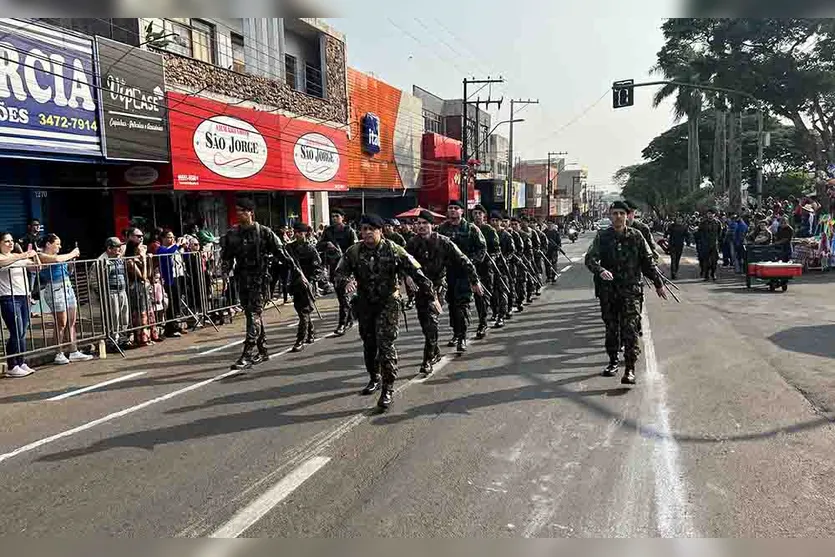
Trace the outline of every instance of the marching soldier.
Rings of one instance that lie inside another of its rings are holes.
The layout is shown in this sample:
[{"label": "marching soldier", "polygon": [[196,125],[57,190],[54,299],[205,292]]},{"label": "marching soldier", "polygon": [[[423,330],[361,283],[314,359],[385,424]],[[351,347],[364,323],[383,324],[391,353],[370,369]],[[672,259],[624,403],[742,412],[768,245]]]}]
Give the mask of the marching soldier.
[{"label": "marching soldier", "polygon": [[689,244],[690,234],[689,229],[683,220],[682,215],[677,215],[673,224],[669,226],[665,234],[665,238],[669,240],[669,246],[671,261],[671,277],[674,281],[678,274],[683,250],[685,243]]},{"label": "marching soldier", "polygon": [[487,223],[487,211],[482,205],[477,204],[472,211],[473,222],[481,231],[486,243],[487,254],[476,266],[483,287],[482,294],[478,294],[475,301],[479,322],[475,337],[480,340],[486,336],[488,327],[488,309],[492,309],[493,305],[492,298],[498,294],[494,278],[494,259],[500,251],[499,237],[495,230]]},{"label": "marching soldier", "polygon": [[629,211],[627,215],[627,226],[634,228],[641,233],[648,245],[654,261],[657,263],[660,257],[658,247],[654,240],[652,232],[648,226],[639,220],[635,220],[635,212],[637,207],[633,202],[624,201],[629,207]]},{"label": "marching soldier", "polygon": [[[521,225],[523,231],[529,236],[531,245],[529,260],[534,271],[533,274],[539,280],[542,273],[542,262],[540,250],[540,238],[536,229],[535,223],[532,224],[528,219],[523,217]],[[538,283],[533,285],[533,295],[537,296],[541,296],[541,287]]]},{"label": "marching soldier", "polygon": [[[469,311],[473,293],[467,276],[458,269],[450,268],[447,275],[447,290],[446,299],[449,305],[451,325],[453,329],[453,335],[447,346],[457,346],[457,352],[465,352],[467,348],[467,333],[469,322]],[[437,232],[451,239],[468,258],[476,265],[481,264],[486,256],[486,243],[483,235],[479,228],[463,219],[464,207],[459,200],[452,200],[448,206],[448,220],[437,228]]]},{"label": "marching soldier", "polygon": [[534,284],[534,277],[532,273],[531,259],[532,257],[532,245],[530,235],[522,227],[522,221],[515,217],[511,219],[511,225],[520,238],[522,243],[521,250],[517,250],[517,256],[523,270],[522,276],[524,277],[522,296],[519,301],[521,308],[524,299],[524,304],[529,304],[533,303]]},{"label": "marching soldier", "polygon": [[405,221],[400,224],[399,232],[407,243],[415,236],[415,232],[411,223]]},{"label": "marching soldier", "polygon": [[[439,315],[441,309],[432,284],[413,257],[402,248],[382,236],[383,221],[378,215],[363,215],[360,222],[361,242],[349,248],[337,267],[336,282],[338,286],[357,293],[353,307],[359,323],[359,333],[363,343],[364,361],[370,380],[361,393],[368,395],[381,388],[382,379],[382,390],[377,406],[384,411],[392,404],[394,385],[397,374],[397,351],[394,343],[398,335],[401,304],[398,282],[401,276],[409,276],[417,289],[417,303],[428,306]],[[352,275],[356,280],[356,286],[348,287]]]},{"label": "marching soldier", "polygon": [[525,309],[523,304],[525,300],[527,279],[527,271],[523,262],[522,258],[524,250],[524,242],[519,231],[519,220],[515,217],[511,217],[505,224],[506,229],[512,237],[514,245],[514,252],[512,258],[513,265],[512,266],[515,270],[515,281],[514,285],[515,289],[513,298],[515,307],[517,312],[521,312]]},{"label": "marching soldier", "polygon": [[[328,274],[335,287],[335,272],[340,259],[348,249],[358,241],[356,232],[343,222],[345,215],[342,209],[336,208],[331,211],[331,225],[325,228],[316,249],[321,253],[326,253],[325,260],[328,266]],[[347,292],[336,289],[336,294],[339,306],[338,325],[334,332],[335,336],[343,336],[348,328],[353,327],[353,320],[351,314]]]},{"label": "marching soldier", "polygon": [[395,227],[399,227],[401,223],[396,219],[385,219],[384,221],[383,234],[384,238],[394,242],[401,247],[405,247],[406,241],[404,237],[400,233],[396,231]]},{"label": "marching soldier", "polygon": [[703,273],[703,280],[706,281],[710,280],[717,281],[716,274],[722,237],[721,228],[721,224],[716,217],[715,210],[711,208],[707,210],[705,218],[701,223],[698,232],[702,242],[702,252],[704,260]]},{"label": "marching soldier", "polygon": [[643,293],[642,272],[652,281],[659,297],[666,299],[662,281],[647,244],[640,232],[626,225],[628,205],[621,201],[615,201],[610,208],[612,227],[599,231],[585,258],[586,267],[599,279],[597,286],[602,316],[606,330],[606,350],[609,357],[609,364],[602,374],[608,377],[616,375],[619,366],[618,357],[619,349],[623,344],[626,369],[621,384],[635,384],[635,367],[640,351],[638,335]]},{"label": "marching soldier", "polygon": [[299,319],[296,341],[292,349],[293,353],[303,350],[305,344],[311,344],[315,341],[314,328],[311,316],[313,311],[314,295],[312,287],[321,277],[323,273],[322,261],[318,252],[310,243],[308,239],[311,230],[308,225],[299,222],[294,225],[295,240],[287,245],[286,249],[290,257],[296,262],[298,271],[294,273],[290,287],[293,293],[293,304]]},{"label": "marching soldier", "polygon": [[[262,317],[263,306],[269,298],[271,256],[289,264],[289,260],[280,240],[271,229],[255,221],[255,205],[253,200],[243,198],[236,200],[236,213],[238,224],[231,229],[221,239],[222,274],[227,278],[234,265],[234,276],[237,284],[241,305],[246,315],[246,336],[241,356],[230,368],[234,370],[245,370],[269,359]],[[252,354],[257,345],[257,355]]]},{"label": "marching soldier", "polygon": [[558,268],[558,262],[560,251],[562,247],[561,235],[560,234],[559,229],[553,221],[549,221],[545,233],[546,240],[547,244],[546,255],[551,263],[551,266],[548,271],[548,280],[554,284],[556,281],[556,274],[555,270]]},{"label": "marching soldier", "polygon": [[[480,295],[483,293],[476,270],[473,264],[450,239],[433,231],[432,227],[433,217],[429,211],[424,210],[418,215],[416,223],[417,234],[408,242],[406,250],[418,261],[424,273],[432,282],[436,293],[442,289],[445,277],[451,267],[454,267],[461,273],[467,276],[473,291]],[[438,345],[438,332],[439,316],[430,300],[424,299],[417,307],[418,318],[425,338],[424,354],[420,372],[427,376],[433,373],[433,366],[442,358]]]},{"label": "marching soldier", "polygon": [[494,289],[493,304],[493,309],[496,314],[495,328],[502,328],[506,319],[510,319],[512,303],[514,293],[515,275],[511,261],[515,252],[514,241],[509,232],[505,229],[503,215],[498,211],[492,211],[490,221],[499,238],[500,251],[495,259],[502,281],[498,281],[502,288]]}]

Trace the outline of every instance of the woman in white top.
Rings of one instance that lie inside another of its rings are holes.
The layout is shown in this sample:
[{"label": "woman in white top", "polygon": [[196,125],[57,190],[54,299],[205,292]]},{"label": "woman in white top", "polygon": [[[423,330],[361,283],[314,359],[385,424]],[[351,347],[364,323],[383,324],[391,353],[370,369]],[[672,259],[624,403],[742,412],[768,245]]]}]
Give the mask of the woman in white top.
[{"label": "woman in white top", "polygon": [[26,335],[29,324],[29,315],[30,295],[27,268],[37,266],[37,253],[31,246],[25,253],[14,253],[14,239],[10,232],[1,232],[0,237],[0,311],[7,330],[6,335],[8,339],[6,345],[7,369],[5,375],[9,377],[24,377],[34,372],[18,354],[26,351]]}]

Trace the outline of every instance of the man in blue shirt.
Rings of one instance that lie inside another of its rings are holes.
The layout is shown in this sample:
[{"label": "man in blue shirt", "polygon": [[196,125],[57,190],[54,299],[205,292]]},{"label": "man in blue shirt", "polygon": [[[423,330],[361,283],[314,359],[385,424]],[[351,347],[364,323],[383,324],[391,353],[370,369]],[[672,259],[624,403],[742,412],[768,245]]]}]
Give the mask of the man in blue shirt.
[{"label": "man in blue shirt", "polygon": [[742,272],[742,267],[744,260],[744,242],[748,232],[748,225],[745,221],[742,216],[738,216],[737,219],[734,234],[734,239],[733,243],[734,247],[735,265],[735,269],[737,273]]}]

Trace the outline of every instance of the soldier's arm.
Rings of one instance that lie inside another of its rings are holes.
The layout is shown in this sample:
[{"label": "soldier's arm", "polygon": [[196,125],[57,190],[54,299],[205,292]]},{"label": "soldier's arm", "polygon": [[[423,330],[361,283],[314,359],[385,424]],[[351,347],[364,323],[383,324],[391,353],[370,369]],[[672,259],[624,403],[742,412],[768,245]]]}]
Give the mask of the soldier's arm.
[{"label": "soldier's arm", "polygon": [[229,274],[232,268],[234,257],[229,242],[229,237],[230,232],[220,238],[219,244],[221,249],[220,253],[221,261],[221,271],[224,276]]},{"label": "soldier's arm", "polygon": [[358,242],[358,237],[355,230],[351,228],[349,228],[351,241],[351,245],[352,245]]},{"label": "soldier's arm", "polygon": [[654,260],[648,244],[645,239],[641,236],[642,242],[637,242],[640,267],[645,276],[651,280],[656,288],[657,289],[663,288],[663,283],[660,277],[658,269]]},{"label": "soldier's arm", "polygon": [[334,276],[334,283],[337,288],[344,288],[348,283],[355,272],[349,250],[343,255],[338,264]]},{"label": "soldier's arm", "polygon": [[398,262],[399,272],[411,278],[418,290],[416,298],[423,302],[429,303],[435,299],[435,294],[433,285],[431,281],[423,272],[419,263],[403,248],[395,244],[391,245]]},{"label": "soldier's arm", "polygon": [[478,227],[471,223],[470,226],[470,236],[473,247],[472,261],[476,263],[481,263],[487,255],[487,245],[483,234]]},{"label": "soldier's arm", "polygon": [[445,253],[446,264],[449,266],[457,267],[465,271],[468,277],[469,283],[472,285],[478,284],[479,280],[478,274],[474,264],[457,246],[454,242],[450,241],[443,242]]},{"label": "soldier's arm", "polygon": [[595,237],[591,246],[585,256],[585,265],[594,275],[598,275],[604,270],[600,261],[600,232],[598,232]]}]

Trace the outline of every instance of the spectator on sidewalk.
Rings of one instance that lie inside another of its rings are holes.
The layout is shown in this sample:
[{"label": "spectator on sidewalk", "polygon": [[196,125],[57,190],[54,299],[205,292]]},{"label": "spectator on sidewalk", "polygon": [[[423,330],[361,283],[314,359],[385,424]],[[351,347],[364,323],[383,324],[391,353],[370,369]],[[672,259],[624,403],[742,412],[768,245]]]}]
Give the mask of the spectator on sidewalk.
[{"label": "spectator on sidewalk", "polygon": [[[71,274],[68,263],[81,255],[77,246],[71,252],[61,255],[60,251],[62,246],[61,239],[55,234],[47,234],[44,239],[39,257],[42,264],[47,265],[39,272],[39,280],[41,300],[51,308],[54,318],[54,328],[56,345],[59,349],[53,362],[58,365],[65,365],[70,363],[90,360],[94,357],[78,350],[76,325],[77,315],[77,300],[71,280]],[[69,358],[60,347],[64,342],[65,336],[69,336]]]},{"label": "spectator on sidewalk", "polygon": [[735,273],[741,273],[745,255],[744,247],[745,241],[748,231],[748,225],[741,214],[737,216],[734,238]]},{"label": "spectator on sidewalk", "polygon": [[792,248],[791,243],[794,236],[794,230],[790,225],[787,217],[784,216],[780,218],[779,227],[774,237],[774,244],[783,246],[783,261],[790,261],[792,257]]},{"label": "spectator on sidewalk", "polygon": [[111,237],[106,240],[105,245],[104,273],[105,273],[107,299],[109,312],[109,325],[113,334],[113,341],[118,345],[127,348],[131,348],[133,343],[129,340],[122,341],[122,336],[130,327],[130,318],[129,303],[127,291],[127,274],[124,260],[122,254],[124,245],[118,237]]},{"label": "spectator on sidewalk", "polygon": [[182,288],[185,274],[181,251],[183,246],[176,243],[174,233],[167,228],[160,238],[161,244],[156,253],[158,264],[165,289],[169,299],[169,303],[166,313],[165,337],[180,337],[182,333],[180,321],[176,321],[182,316]]},{"label": "spectator on sidewalk", "polygon": [[29,300],[30,290],[26,267],[37,266],[37,253],[30,243],[27,251],[15,254],[15,244],[12,234],[4,231],[0,235],[0,313],[6,326],[5,336],[7,336],[6,348],[7,368],[5,373],[6,377],[26,377],[35,371],[25,363],[24,357],[17,355],[26,351],[26,334],[29,324]]},{"label": "spectator on sidewalk", "polygon": [[133,328],[136,328],[134,343],[139,346],[153,345],[153,340],[149,335],[148,325],[150,321],[148,313],[150,308],[149,291],[149,276],[150,266],[147,256],[147,247],[142,243],[145,235],[138,229],[132,229],[125,250],[125,264],[128,280],[128,294]]},{"label": "spectator on sidewalk", "polygon": [[26,253],[29,249],[38,251],[41,241],[41,222],[37,219],[29,219],[27,226],[27,233],[17,240],[18,251]]}]

